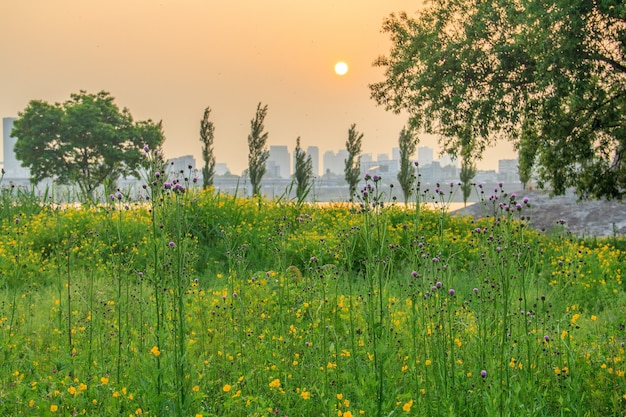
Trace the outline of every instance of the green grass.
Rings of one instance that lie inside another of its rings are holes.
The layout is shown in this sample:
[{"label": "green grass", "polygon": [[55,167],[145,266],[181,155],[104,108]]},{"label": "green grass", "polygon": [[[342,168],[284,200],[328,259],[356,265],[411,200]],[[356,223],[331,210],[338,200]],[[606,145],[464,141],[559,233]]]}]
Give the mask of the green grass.
[{"label": "green grass", "polygon": [[369,180],[357,206],[311,205],[180,189],[160,178],[151,183],[141,200],[114,195],[101,205],[60,208],[47,197],[39,202],[4,188],[0,224],[0,415],[347,416],[620,416],[626,413],[625,353],[626,301],[623,281],[624,241],[617,238],[582,241],[562,231],[546,235],[531,231],[520,217],[533,209],[499,189],[493,197],[500,205],[484,202],[493,211],[488,219],[454,218],[445,213],[446,197],[435,195],[445,210],[407,209],[377,191],[377,183]]}]

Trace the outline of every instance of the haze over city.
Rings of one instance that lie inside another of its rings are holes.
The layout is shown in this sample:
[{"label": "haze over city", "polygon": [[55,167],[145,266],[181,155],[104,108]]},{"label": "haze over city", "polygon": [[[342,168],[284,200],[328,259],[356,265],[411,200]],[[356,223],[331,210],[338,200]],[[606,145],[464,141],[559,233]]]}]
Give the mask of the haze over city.
[{"label": "haze over city", "polygon": [[[81,90],[95,93],[102,90],[110,92],[119,107],[127,107],[136,120],[162,120],[166,138],[164,149],[167,158],[192,154],[201,165],[199,127],[204,109],[210,105],[216,130],[215,153],[218,162],[227,164],[232,173],[239,174],[247,165],[247,137],[257,104],[261,102],[270,108],[264,125],[269,133],[268,145],[286,145],[291,153],[299,136],[303,147],[318,146],[321,152],[343,149],[351,123],[364,133],[363,153],[391,153],[407,116],[388,113],[370,99],[368,85],[383,78],[382,69],[371,66],[376,57],[389,53],[389,36],[381,32],[383,19],[393,12],[405,11],[412,13],[420,8],[421,2],[413,0],[322,1],[306,3],[283,0],[217,2],[194,0],[148,0],[93,2],[66,0],[47,2],[28,0],[3,4],[0,44],[5,58],[0,69],[0,117],[15,117],[34,99],[60,103]],[[498,159],[516,158],[512,147],[506,143],[486,153],[479,169],[497,169]],[[437,149],[437,138],[420,134],[420,144]],[[341,76],[335,72],[335,63],[347,62],[347,73]]]}]

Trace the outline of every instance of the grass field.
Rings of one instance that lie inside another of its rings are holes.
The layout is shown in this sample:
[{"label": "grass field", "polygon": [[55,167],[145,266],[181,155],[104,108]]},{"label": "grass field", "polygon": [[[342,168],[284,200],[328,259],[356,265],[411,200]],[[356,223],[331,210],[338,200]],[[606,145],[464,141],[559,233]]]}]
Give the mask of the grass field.
[{"label": "grass field", "polygon": [[[379,194],[375,180],[368,180],[355,205],[319,205],[233,196],[194,189],[190,183],[155,176],[141,197],[112,193],[105,204],[59,207],[51,196],[43,198],[6,187],[2,189],[0,257],[0,415],[247,416],[622,416],[626,414],[625,350],[626,300],[623,279],[626,244],[623,239],[581,239],[568,235],[563,224],[544,235],[526,227],[533,203],[499,188],[487,191],[482,202],[489,217],[479,221],[447,215],[449,195],[434,194],[440,205],[428,210],[417,203],[407,210],[390,196]],[[416,189],[416,201],[428,199]]]}]

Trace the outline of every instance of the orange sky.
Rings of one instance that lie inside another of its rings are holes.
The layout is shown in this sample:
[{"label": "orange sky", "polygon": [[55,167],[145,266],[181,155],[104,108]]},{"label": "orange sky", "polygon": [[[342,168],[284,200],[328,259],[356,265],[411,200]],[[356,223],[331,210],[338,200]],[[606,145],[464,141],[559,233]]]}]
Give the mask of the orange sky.
[{"label": "orange sky", "polygon": [[[33,98],[60,103],[79,90],[111,92],[119,107],[128,107],[136,120],[162,120],[166,137],[164,148],[167,157],[193,154],[200,166],[199,124],[205,107],[210,106],[216,130],[215,151],[218,162],[226,162],[233,173],[239,174],[247,165],[247,135],[257,104],[261,102],[269,107],[265,125],[269,134],[268,145],[287,145],[292,152],[299,135],[303,147],[318,145],[321,151],[343,149],[349,126],[355,122],[359,131],[364,133],[363,153],[390,153],[406,120],[379,107],[369,97],[368,84],[382,79],[382,70],[371,65],[375,58],[390,51],[389,37],[380,31],[383,18],[392,12],[404,10],[411,13],[421,6],[417,0],[231,0],[227,1],[211,0],[14,0],[1,5],[0,43],[3,59],[0,65],[0,117],[15,117]],[[497,169],[497,159],[515,157],[507,144],[487,154],[481,168]],[[337,76],[332,68],[339,59],[347,62],[350,68],[346,76]],[[436,139],[421,134],[421,144],[436,147]]]}]

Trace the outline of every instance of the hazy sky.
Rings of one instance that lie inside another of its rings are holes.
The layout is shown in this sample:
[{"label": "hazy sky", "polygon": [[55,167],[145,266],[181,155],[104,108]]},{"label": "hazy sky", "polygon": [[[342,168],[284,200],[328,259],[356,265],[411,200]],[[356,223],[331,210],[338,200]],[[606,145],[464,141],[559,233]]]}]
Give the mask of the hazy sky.
[{"label": "hazy sky", "polygon": [[[363,153],[390,153],[406,120],[379,107],[369,97],[369,84],[383,79],[383,71],[371,65],[377,57],[390,51],[389,36],[381,32],[382,20],[392,12],[419,10],[420,0],[100,0],[1,0],[0,43],[0,117],[14,117],[33,99],[62,103],[73,93],[84,89],[92,94],[105,89],[114,97],[118,106],[128,108],[136,120],[162,120],[166,137],[164,148],[167,157],[194,154],[198,167],[202,163],[200,155],[199,126],[205,108],[210,105],[216,130],[215,153],[218,161],[227,163],[232,172],[239,174],[247,165],[247,135],[258,103],[268,104],[268,113],[265,123],[269,145],[287,145],[292,153],[298,135],[303,147],[318,145],[321,152],[343,148],[352,122],[363,135]],[[497,159],[514,157],[510,145],[487,153],[481,168],[496,169]],[[334,64],[345,60],[350,71],[344,76],[335,75]],[[420,135],[421,144],[436,147],[436,138]]]}]

